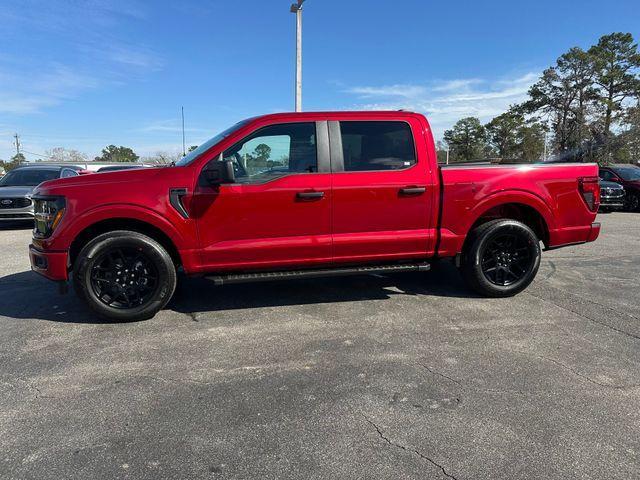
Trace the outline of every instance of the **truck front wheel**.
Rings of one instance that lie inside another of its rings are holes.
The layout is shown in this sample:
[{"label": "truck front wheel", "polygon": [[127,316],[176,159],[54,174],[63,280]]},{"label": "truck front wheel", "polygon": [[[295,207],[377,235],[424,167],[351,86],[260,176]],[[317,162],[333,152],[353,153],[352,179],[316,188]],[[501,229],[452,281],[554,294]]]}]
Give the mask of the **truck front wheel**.
[{"label": "truck front wheel", "polygon": [[461,263],[461,272],[464,279],[471,288],[482,295],[492,297],[505,297],[514,295],[522,291],[533,281],[540,265],[541,251],[538,237],[528,226],[518,221],[506,219],[499,219],[482,224],[471,232],[466,244]]},{"label": "truck front wheel", "polygon": [[114,231],[97,236],[82,249],[74,265],[73,278],[75,292],[88,304],[92,310],[102,317],[117,321],[133,321],[151,318],[168,303],[174,292],[176,285],[176,269],[170,256],[160,244],[148,236],[132,231]]}]

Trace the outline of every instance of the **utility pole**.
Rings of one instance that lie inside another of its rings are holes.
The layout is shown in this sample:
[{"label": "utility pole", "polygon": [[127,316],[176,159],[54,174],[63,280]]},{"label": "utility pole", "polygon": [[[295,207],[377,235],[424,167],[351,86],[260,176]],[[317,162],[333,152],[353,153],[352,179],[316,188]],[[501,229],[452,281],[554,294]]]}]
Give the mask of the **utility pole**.
[{"label": "utility pole", "polygon": [[16,132],[14,135],[16,151],[16,155],[19,155],[20,153],[20,148],[21,146],[19,138],[20,138],[18,134]]},{"label": "utility pole", "polygon": [[290,10],[291,12],[296,14],[296,63],[295,86],[295,112],[302,112],[302,5],[305,0],[297,0],[297,3],[292,4]]},{"label": "utility pole", "polygon": [[184,108],[182,105],[181,109],[182,121],[182,137],[183,153],[183,157],[186,156],[186,150],[185,135],[185,131],[184,112]]}]

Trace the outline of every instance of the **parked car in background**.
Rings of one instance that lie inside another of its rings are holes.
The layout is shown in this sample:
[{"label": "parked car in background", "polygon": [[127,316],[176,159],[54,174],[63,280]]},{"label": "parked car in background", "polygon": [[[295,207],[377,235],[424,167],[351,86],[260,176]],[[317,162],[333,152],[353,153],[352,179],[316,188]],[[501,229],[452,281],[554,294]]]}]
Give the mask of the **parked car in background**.
[{"label": "parked car in background", "polygon": [[629,164],[620,164],[601,167],[599,175],[602,180],[618,183],[624,187],[625,191],[625,202],[624,209],[630,211],[640,211],[640,167]]},{"label": "parked car in background", "polygon": [[121,165],[111,165],[102,167],[97,170],[97,173],[101,173],[114,171],[127,170],[145,168],[145,165],[139,164],[123,164]]},{"label": "parked car in background", "polygon": [[608,212],[612,210],[619,210],[624,208],[625,190],[623,186],[617,183],[608,181],[600,180],[601,197],[599,212]]},{"label": "parked car in background", "polygon": [[34,209],[31,197],[33,190],[41,183],[48,180],[78,176],[84,170],[75,166],[37,165],[19,166],[6,174],[0,181],[0,221],[32,220],[34,216]]}]

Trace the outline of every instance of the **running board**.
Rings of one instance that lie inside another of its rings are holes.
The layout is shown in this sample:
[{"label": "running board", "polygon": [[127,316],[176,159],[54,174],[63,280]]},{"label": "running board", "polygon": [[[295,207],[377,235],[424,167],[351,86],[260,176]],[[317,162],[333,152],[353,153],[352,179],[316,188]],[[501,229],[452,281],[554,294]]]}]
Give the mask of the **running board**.
[{"label": "running board", "polygon": [[429,271],[432,266],[428,263],[419,263],[417,264],[376,265],[356,267],[334,268],[311,270],[283,271],[273,272],[260,272],[220,275],[213,275],[204,277],[213,281],[217,285],[221,285],[237,283],[256,282],[285,280],[339,276],[394,273],[397,272],[420,272]]}]

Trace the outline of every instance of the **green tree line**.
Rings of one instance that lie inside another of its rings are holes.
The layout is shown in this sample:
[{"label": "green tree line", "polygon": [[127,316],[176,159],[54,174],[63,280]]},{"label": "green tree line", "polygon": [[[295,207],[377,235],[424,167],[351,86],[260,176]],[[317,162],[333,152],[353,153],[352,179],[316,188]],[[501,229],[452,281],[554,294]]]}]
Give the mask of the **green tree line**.
[{"label": "green tree line", "polygon": [[[547,156],[569,161],[593,161],[602,164],[617,162],[629,163],[640,160],[640,53],[631,33],[613,33],[602,37],[586,51],[576,46],[559,57],[554,65],[546,69],[538,80],[529,90],[527,99],[521,104],[513,105],[505,112],[484,125],[478,118],[468,117],[460,120],[449,130],[445,131],[444,138],[449,151],[449,160],[453,162],[498,158],[504,161],[532,162],[542,160],[546,150]],[[446,155],[444,145],[440,145],[438,154],[441,161]]]}]

